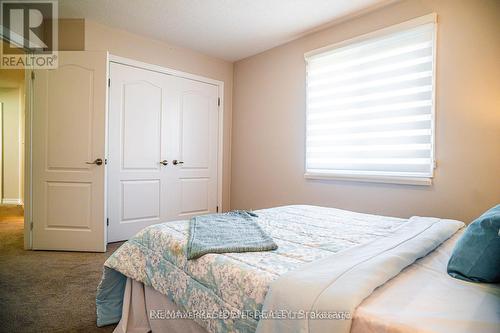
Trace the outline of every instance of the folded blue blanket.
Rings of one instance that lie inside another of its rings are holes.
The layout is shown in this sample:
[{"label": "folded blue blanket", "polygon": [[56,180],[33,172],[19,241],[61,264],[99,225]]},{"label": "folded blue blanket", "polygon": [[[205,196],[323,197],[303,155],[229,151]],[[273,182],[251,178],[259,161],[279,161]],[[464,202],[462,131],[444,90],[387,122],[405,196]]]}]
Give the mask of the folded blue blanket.
[{"label": "folded blue blanket", "polygon": [[187,255],[188,259],[196,259],[208,253],[249,252],[276,250],[277,246],[273,239],[264,232],[256,221],[257,216],[255,213],[247,211],[231,211],[231,212],[220,214],[211,214],[194,217],[190,221],[189,237],[187,247]]}]

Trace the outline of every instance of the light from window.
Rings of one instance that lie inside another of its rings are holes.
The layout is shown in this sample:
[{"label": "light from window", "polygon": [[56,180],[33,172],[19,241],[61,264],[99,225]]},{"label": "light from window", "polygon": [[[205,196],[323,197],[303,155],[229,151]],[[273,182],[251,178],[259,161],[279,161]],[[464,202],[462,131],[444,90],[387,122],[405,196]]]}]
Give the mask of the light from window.
[{"label": "light from window", "polygon": [[395,32],[388,33],[335,47],[306,56],[307,70],[306,172],[306,176],[337,176],[348,178],[385,179],[429,179],[433,176],[434,156],[434,115],[435,23],[431,22]]}]

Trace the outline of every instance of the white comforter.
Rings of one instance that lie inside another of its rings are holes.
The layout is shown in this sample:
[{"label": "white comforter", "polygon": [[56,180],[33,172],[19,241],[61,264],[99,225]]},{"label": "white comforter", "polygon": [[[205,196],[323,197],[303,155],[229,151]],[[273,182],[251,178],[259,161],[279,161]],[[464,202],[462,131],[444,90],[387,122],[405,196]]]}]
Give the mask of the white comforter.
[{"label": "white comforter", "polygon": [[[285,274],[272,283],[266,297],[263,310],[265,315],[278,314],[292,315],[295,319],[286,318],[279,320],[263,319],[258,322],[257,333],[286,332],[298,332],[321,333],[326,332],[349,333],[351,325],[351,318],[357,306],[377,288],[398,274],[417,259],[424,257],[463,227],[463,222],[430,218],[413,217],[390,236],[384,237],[346,250],[318,261],[305,265],[294,271]],[[309,316],[321,314],[323,319],[315,319]],[[334,317],[340,315],[340,319]]]},{"label": "white comforter", "polygon": [[389,282],[377,289],[356,309],[350,333],[429,333],[433,332],[472,333],[498,333],[500,329],[500,285],[468,282],[452,278],[446,272],[447,263],[457,240],[463,232],[459,232],[427,256],[414,263]]}]

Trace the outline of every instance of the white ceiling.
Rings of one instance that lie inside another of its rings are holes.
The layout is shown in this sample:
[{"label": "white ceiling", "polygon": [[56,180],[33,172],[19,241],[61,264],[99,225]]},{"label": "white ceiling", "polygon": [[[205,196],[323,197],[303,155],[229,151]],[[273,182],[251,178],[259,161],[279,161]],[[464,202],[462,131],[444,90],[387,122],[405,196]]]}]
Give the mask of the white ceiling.
[{"label": "white ceiling", "polygon": [[261,52],[299,37],[330,22],[377,8],[391,1],[385,0],[139,0],[59,0],[59,17],[64,18],[83,18],[195,50],[205,54],[231,61],[235,61]]}]

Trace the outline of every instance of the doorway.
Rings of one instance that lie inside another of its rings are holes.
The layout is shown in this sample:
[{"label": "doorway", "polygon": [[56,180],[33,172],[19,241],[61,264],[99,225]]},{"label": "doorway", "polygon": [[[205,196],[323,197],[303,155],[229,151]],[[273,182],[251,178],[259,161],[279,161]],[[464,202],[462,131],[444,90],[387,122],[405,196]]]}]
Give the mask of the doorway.
[{"label": "doorway", "polygon": [[25,96],[26,92],[25,77],[25,71],[20,69],[1,69],[0,72],[0,223],[1,231],[19,229],[20,234],[24,226],[24,192],[25,174],[24,170],[25,160]]}]

